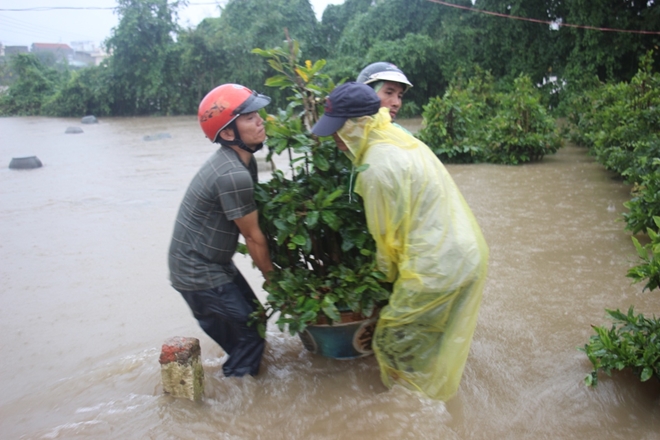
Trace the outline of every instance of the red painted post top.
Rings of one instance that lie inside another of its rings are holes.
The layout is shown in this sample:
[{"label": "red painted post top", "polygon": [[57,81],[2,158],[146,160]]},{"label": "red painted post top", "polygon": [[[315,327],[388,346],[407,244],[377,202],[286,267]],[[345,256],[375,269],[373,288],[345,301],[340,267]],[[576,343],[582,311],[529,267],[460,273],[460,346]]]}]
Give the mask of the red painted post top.
[{"label": "red painted post top", "polygon": [[196,338],[184,337],[177,336],[167,339],[162,346],[161,353],[159,361],[161,365],[173,362],[177,362],[180,364],[188,364],[193,357],[201,355],[201,350],[199,340]]}]

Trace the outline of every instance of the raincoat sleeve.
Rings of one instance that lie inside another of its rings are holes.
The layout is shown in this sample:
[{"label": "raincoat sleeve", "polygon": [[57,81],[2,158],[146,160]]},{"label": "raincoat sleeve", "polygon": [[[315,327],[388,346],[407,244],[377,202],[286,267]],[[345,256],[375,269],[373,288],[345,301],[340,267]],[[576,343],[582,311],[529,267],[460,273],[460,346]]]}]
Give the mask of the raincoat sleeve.
[{"label": "raincoat sleeve", "polygon": [[[387,182],[392,182],[390,177],[383,175],[382,170],[373,169],[363,172],[370,183],[362,189],[361,194],[365,202],[365,209],[369,210],[367,217],[368,227],[377,245],[377,257],[378,267],[387,277],[388,282],[393,283],[398,275],[398,265],[401,252],[401,238],[399,234],[399,229],[402,221],[401,216],[396,214],[401,212],[394,207],[400,206],[401,200],[399,200],[401,193]],[[379,172],[381,175],[372,175]]]}]

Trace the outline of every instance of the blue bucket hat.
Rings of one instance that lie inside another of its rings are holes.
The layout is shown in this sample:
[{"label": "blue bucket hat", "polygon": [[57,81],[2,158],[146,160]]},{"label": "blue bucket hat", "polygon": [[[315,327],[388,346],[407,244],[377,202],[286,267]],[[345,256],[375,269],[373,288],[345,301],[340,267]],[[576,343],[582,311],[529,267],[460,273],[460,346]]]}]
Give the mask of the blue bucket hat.
[{"label": "blue bucket hat", "polygon": [[312,133],[318,136],[327,136],[331,135],[341,128],[347,119],[352,118],[376,114],[381,106],[380,99],[374,90],[369,86],[365,84],[354,82],[347,82],[335,88],[326,99],[324,115],[319,120],[312,128]]}]

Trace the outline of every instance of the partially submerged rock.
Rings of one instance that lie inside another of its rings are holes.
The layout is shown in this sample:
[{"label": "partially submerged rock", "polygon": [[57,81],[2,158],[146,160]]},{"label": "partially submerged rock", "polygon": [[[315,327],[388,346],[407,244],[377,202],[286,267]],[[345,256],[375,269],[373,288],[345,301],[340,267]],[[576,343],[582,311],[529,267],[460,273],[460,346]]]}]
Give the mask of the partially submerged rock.
[{"label": "partially submerged rock", "polygon": [[158,133],[154,135],[145,135],[143,138],[144,141],[150,141],[168,138],[171,138],[171,135],[168,133]]},{"label": "partially submerged rock", "polygon": [[9,169],[32,169],[42,167],[42,162],[35,156],[30,156],[28,157],[12,158],[9,165]]},{"label": "partially submerged rock", "polygon": [[74,134],[83,133],[83,130],[79,127],[67,127],[65,131],[66,134]]},{"label": "partially submerged rock", "polygon": [[81,121],[84,124],[91,124],[98,123],[98,121],[96,117],[92,115],[87,115],[89,116],[84,116]]}]

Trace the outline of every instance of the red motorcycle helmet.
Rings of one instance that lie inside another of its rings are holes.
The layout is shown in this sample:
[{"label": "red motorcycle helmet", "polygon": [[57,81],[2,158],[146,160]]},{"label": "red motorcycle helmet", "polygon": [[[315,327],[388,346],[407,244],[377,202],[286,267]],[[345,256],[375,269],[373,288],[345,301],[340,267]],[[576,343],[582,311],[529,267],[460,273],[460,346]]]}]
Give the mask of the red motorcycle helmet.
[{"label": "red motorcycle helmet", "polygon": [[198,117],[201,127],[207,138],[216,143],[220,131],[225,128],[240,115],[250,113],[258,110],[266,106],[270,101],[269,97],[258,93],[238,84],[223,84],[213,89],[204,97],[200,103],[198,111]]}]

